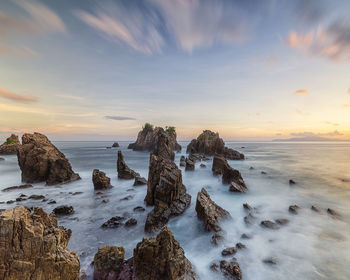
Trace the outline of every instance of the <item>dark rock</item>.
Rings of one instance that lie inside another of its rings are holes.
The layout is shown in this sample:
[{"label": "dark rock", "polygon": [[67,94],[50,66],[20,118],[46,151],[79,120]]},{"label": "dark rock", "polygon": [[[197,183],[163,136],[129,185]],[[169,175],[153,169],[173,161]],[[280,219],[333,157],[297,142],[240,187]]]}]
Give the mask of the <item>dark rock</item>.
[{"label": "dark rock", "polygon": [[73,172],[71,165],[64,155],[49,141],[47,137],[39,133],[32,134],[24,134],[22,137],[22,145],[19,146],[17,155],[20,168],[22,172],[22,181],[29,183],[35,183],[45,181],[47,185],[51,185],[62,184],[74,181],[80,179],[79,175]]},{"label": "dark rock", "polygon": [[208,130],[204,130],[202,134],[200,134],[197,138],[192,140],[187,147],[187,153],[192,154],[201,154],[209,156],[212,156],[216,154],[232,160],[239,160],[244,159],[244,155],[232,149],[225,147],[225,143],[219,136],[219,134]]},{"label": "dark rock", "polygon": [[243,208],[249,212],[250,212],[254,209],[247,203],[244,203],[243,206]]},{"label": "dark rock", "polygon": [[250,212],[248,215],[244,217],[244,220],[245,224],[250,225],[252,225],[254,222],[255,218]]},{"label": "dark rock", "polygon": [[0,161],[4,161],[5,159],[1,157],[0,156]]},{"label": "dark rock", "polygon": [[222,256],[230,256],[236,254],[237,250],[237,248],[235,247],[228,247],[230,248],[225,248],[221,253]]},{"label": "dark rock", "polygon": [[94,169],[92,175],[92,180],[94,185],[94,189],[97,190],[99,190],[108,189],[112,187],[110,183],[110,178],[106,176],[106,175],[104,172],[97,169]]},{"label": "dark rock", "polygon": [[104,223],[103,223],[101,227],[104,228],[117,228],[122,225],[123,225],[123,221],[126,219],[124,217],[116,216],[109,219],[109,220]]},{"label": "dark rock", "polygon": [[275,258],[271,257],[269,258],[267,258],[263,260],[263,263],[271,265],[276,265],[277,264],[277,260]]},{"label": "dark rock", "polygon": [[276,229],[278,228],[276,223],[273,222],[269,220],[266,220],[261,222],[261,226],[269,229]]},{"label": "dark rock", "polygon": [[217,263],[213,263],[210,265],[210,269],[215,272],[218,272],[219,270],[219,265]]},{"label": "dark rock", "polygon": [[180,161],[180,166],[186,166],[186,158],[183,156],[181,156]]},{"label": "dark rock", "polygon": [[9,204],[12,204],[16,201],[12,200],[10,200],[5,203]]},{"label": "dark rock", "polygon": [[143,177],[136,177],[133,185],[136,186],[147,185],[147,180]]},{"label": "dark rock", "polygon": [[18,202],[27,200],[27,198],[17,197],[19,198],[16,198],[17,203]]},{"label": "dark rock", "polygon": [[216,232],[221,231],[221,227],[218,224],[220,221],[226,218],[232,218],[228,211],[225,210],[212,201],[207,191],[203,187],[200,193],[198,193],[197,198],[196,205],[195,210],[196,208],[197,215],[203,222],[206,230]]},{"label": "dark rock", "polygon": [[280,225],[285,225],[289,223],[289,220],[284,218],[278,218],[280,219],[276,219],[275,222]]},{"label": "dark rock", "polygon": [[317,207],[313,205],[312,204],[311,209],[312,211],[316,212],[320,212],[320,209]]},{"label": "dark rock", "polygon": [[246,247],[247,246],[243,244],[239,242],[239,243],[236,244],[236,248],[239,249],[245,249]]},{"label": "dark rock", "polygon": [[114,142],[112,146],[113,148],[120,147],[118,142]]},{"label": "dark rock", "polygon": [[234,280],[241,280],[242,278],[242,273],[239,264],[235,261],[228,262],[224,260],[220,261],[220,270],[226,278]]},{"label": "dark rock", "polygon": [[249,170],[254,170],[254,167],[250,166],[252,167],[249,167]]},{"label": "dark rock", "polygon": [[30,198],[28,199],[38,200],[43,199],[46,197],[43,195],[32,195],[28,197]]},{"label": "dark rock", "polygon": [[103,246],[98,248],[98,252],[94,255],[94,280],[108,280],[119,279],[118,277],[122,269],[122,265],[124,261],[125,251],[123,247],[113,246]]},{"label": "dark rock", "polygon": [[150,159],[147,194],[145,200],[148,205],[154,205],[154,209],[147,216],[145,227],[145,231],[148,232],[156,231],[166,224],[171,217],[180,215],[190,206],[191,196],[187,194],[185,186],[182,183],[182,178],[181,171],[173,161],[159,157],[151,154]]},{"label": "dark rock", "polygon": [[100,191],[96,192],[96,195],[103,195],[104,193]]},{"label": "dark rock", "polygon": [[125,197],[119,200],[122,200],[120,201],[125,200],[130,200],[134,198],[134,195],[129,195]]},{"label": "dark rock", "polygon": [[195,165],[193,161],[187,158],[185,162],[186,163],[185,168],[186,171],[194,171],[195,169]]},{"label": "dark rock", "polygon": [[0,144],[0,154],[4,155],[8,155],[17,154],[18,147],[20,146],[20,143],[17,135],[11,134],[12,135],[8,138],[6,140],[1,146]]},{"label": "dark rock", "polygon": [[5,191],[10,191],[14,190],[23,189],[32,188],[33,186],[29,184],[23,184],[25,185],[15,186],[9,187],[2,190],[2,191],[7,192]]},{"label": "dark rock", "polygon": [[82,192],[75,192],[71,194],[75,196],[76,195],[78,195],[84,193]]},{"label": "dark rock", "polygon": [[102,203],[108,203],[109,201],[109,199],[104,199],[103,198]]},{"label": "dark rock", "polygon": [[292,214],[296,214],[294,215],[298,214],[298,210],[300,207],[296,205],[293,205],[289,207],[289,212]]},{"label": "dark rock", "polygon": [[340,217],[340,214],[334,210],[330,208],[328,208],[327,211],[328,214],[334,217]]},{"label": "dark rock", "polygon": [[136,212],[144,212],[145,210],[145,208],[140,206],[138,206],[134,208],[133,211]]},{"label": "dark rock", "polygon": [[224,237],[220,232],[217,232],[213,234],[211,240],[211,241],[214,245],[218,245],[223,241]]},{"label": "dark rock", "polygon": [[241,236],[242,239],[251,239],[252,237],[252,235],[245,233],[244,232]]},{"label": "dark rock", "polygon": [[290,185],[295,185],[296,183],[294,180],[290,179],[289,182]]},{"label": "dark rock", "polygon": [[245,185],[239,184],[233,181],[232,181],[229,187],[229,191],[232,192],[238,192],[243,193],[247,192],[248,189],[247,188]]},{"label": "dark rock", "polygon": [[261,170],[261,174],[266,175],[267,173],[268,172],[262,171]]},{"label": "dark rock", "polygon": [[118,178],[123,179],[133,179],[137,177],[140,177],[140,175],[128,167],[124,160],[124,158],[121,151],[119,149],[118,153],[117,168],[118,174]]},{"label": "dark rock", "polygon": [[201,169],[202,168],[206,168],[206,165],[202,163],[203,164],[200,164]]},{"label": "dark rock", "polygon": [[47,203],[49,204],[56,204],[56,201],[54,200],[52,200]]},{"label": "dark rock", "polygon": [[74,213],[74,208],[72,206],[68,206],[64,205],[63,206],[59,206],[54,209],[53,208],[53,213],[58,216],[65,215],[69,215]]},{"label": "dark rock", "polygon": [[127,220],[125,224],[126,228],[127,227],[135,226],[137,224],[137,220],[133,218],[132,218],[128,220]]}]

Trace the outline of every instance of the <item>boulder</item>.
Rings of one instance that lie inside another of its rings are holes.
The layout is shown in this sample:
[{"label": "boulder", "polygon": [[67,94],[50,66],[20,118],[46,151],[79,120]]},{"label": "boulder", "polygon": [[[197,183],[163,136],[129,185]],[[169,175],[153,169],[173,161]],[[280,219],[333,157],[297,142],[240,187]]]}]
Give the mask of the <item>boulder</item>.
[{"label": "boulder", "polygon": [[18,148],[18,160],[20,168],[22,172],[22,181],[29,183],[35,183],[45,181],[47,185],[64,184],[81,178],[79,175],[73,172],[71,165],[64,155],[50,142],[46,136],[39,133],[35,133],[33,134],[24,134],[22,137],[22,144]]},{"label": "boulder", "polygon": [[235,254],[236,254],[237,250],[237,248],[235,247],[231,247],[227,248],[226,247],[223,251],[222,249],[221,255],[224,256],[231,256]]},{"label": "boulder", "polygon": [[171,217],[180,215],[189,207],[191,200],[191,196],[187,194],[185,186],[182,183],[182,175],[180,170],[173,161],[159,157],[155,155],[151,154],[150,159],[147,194],[145,200],[148,205],[154,205],[154,209],[148,215],[146,220],[145,229],[146,232],[156,231],[166,224]]},{"label": "boulder", "polygon": [[225,146],[225,144],[222,138],[220,138],[218,133],[215,133],[209,130],[205,130],[202,134],[200,134],[197,138],[192,140],[187,147],[186,152],[190,154],[201,154],[209,156],[220,155],[228,159],[235,160],[239,160],[244,159],[244,155],[238,152]]},{"label": "boulder", "polygon": [[108,189],[112,187],[110,183],[110,178],[106,176],[107,175],[103,172],[97,169],[94,169],[92,175],[92,180],[94,185],[94,189],[97,190],[99,190]]},{"label": "boulder", "polygon": [[133,218],[132,218],[128,220],[127,220],[125,224],[126,228],[127,227],[135,226],[137,224],[137,220]]},{"label": "boulder", "polygon": [[185,165],[186,167],[186,158],[183,156],[181,156],[180,160],[180,164],[179,165],[184,167]]},{"label": "boulder", "polygon": [[117,167],[118,174],[118,178],[123,179],[133,179],[137,177],[140,177],[140,175],[128,167],[124,160],[124,158],[121,151],[119,150],[118,152]]},{"label": "boulder", "polygon": [[8,138],[6,140],[1,146],[0,144],[0,154],[5,155],[17,154],[18,147],[20,146],[20,143],[17,135],[11,134],[12,135]]},{"label": "boulder", "polygon": [[261,224],[262,227],[270,229],[276,229],[278,228],[277,224],[269,220],[264,220],[266,221],[262,221]]},{"label": "boulder", "polygon": [[74,208],[72,206],[62,205],[64,206],[59,206],[53,209],[53,213],[58,216],[69,215],[74,213]]},{"label": "boulder", "polygon": [[185,161],[185,170],[188,171],[194,171],[195,169],[195,163],[191,160],[187,158]]},{"label": "boulder", "polygon": [[134,208],[133,211],[136,212],[144,212],[145,210],[145,208],[141,206],[138,206]]},{"label": "boulder", "polygon": [[121,226],[122,224],[123,226],[123,222],[125,219],[124,217],[116,216],[109,219],[109,220],[104,223],[103,223],[101,227],[104,228],[117,228]]},{"label": "boulder", "polygon": [[176,132],[174,127],[168,127],[164,130],[163,128],[159,127],[153,128],[153,126],[149,124],[145,124],[143,128],[138,134],[136,142],[129,144],[128,149],[143,151],[148,151],[153,152],[156,150],[159,136],[160,135],[164,136],[163,132],[165,132],[167,138],[166,142],[170,150],[178,152],[181,151],[181,146],[177,143],[176,138]]},{"label": "boulder", "polygon": [[147,180],[143,177],[138,177],[140,176],[136,177],[135,176],[135,180],[133,185],[136,186],[147,185]]},{"label": "boulder", "polygon": [[0,279],[7,280],[14,280],[21,279],[25,280],[36,279],[47,279],[58,280],[62,279],[69,280],[78,280],[80,267],[80,262],[77,254],[66,248],[72,233],[69,229],[57,225],[57,221],[56,216],[47,214],[42,208],[34,207],[32,213],[22,206],[9,210],[1,211],[0,216]]},{"label": "boulder", "polygon": [[198,193],[197,198],[196,205],[195,209],[199,218],[203,221],[205,229],[209,231],[217,232],[221,231],[221,227],[218,224],[221,220],[227,218],[232,218],[228,211],[225,210],[219,206],[211,200],[210,196],[204,188],[202,188],[201,192]]},{"label": "boulder", "polygon": [[202,163],[200,165],[201,168],[206,168],[206,165]]},{"label": "boulder", "polygon": [[120,147],[118,142],[114,142],[112,146],[113,148]]},{"label": "boulder", "polygon": [[232,186],[232,191],[242,190],[243,192],[247,191],[247,188],[243,179],[239,171],[235,169],[230,166],[225,158],[221,156],[214,156],[212,168],[214,175],[222,175],[222,183],[225,184],[231,184],[233,181],[234,183]]},{"label": "boulder", "polygon": [[94,255],[94,280],[103,280],[118,279],[124,261],[125,251],[123,247],[115,246],[103,246],[98,248],[98,252]]},{"label": "boulder", "polygon": [[297,205],[292,205],[289,207],[289,212],[292,214],[296,214],[294,215],[298,214],[298,211],[300,207]]}]

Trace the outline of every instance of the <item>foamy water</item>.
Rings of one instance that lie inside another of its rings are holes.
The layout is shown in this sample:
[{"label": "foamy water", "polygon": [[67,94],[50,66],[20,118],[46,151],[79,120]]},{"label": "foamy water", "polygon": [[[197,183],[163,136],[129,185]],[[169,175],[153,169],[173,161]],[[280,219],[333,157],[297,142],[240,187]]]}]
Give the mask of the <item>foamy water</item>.
[{"label": "foamy water", "polygon": [[[212,161],[206,162],[207,168],[200,168],[197,162],[195,172],[185,172],[182,166],[183,181],[192,197],[191,207],[181,216],[170,220],[169,225],[201,279],[220,279],[220,275],[210,271],[209,266],[213,261],[222,259],[221,252],[223,248],[233,246],[240,241],[248,247],[244,250],[239,250],[235,256],[240,264],[244,279],[252,280],[265,279],[350,279],[350,143],[240,143],[232,142],[227,145],[244,153],[247,159],[243,161],[229,161],[230,165],[240,171],[249,189],[247,194],[230,193],[227,186],[221,184],[220,178],[213,176],[211,170]],[[29,206],[37,205],[49,212],[59,205],[72,205],[76,212],[71,216],[59,218],[59,224],[71,229],[73,234],[68,247],[78,252],[81,260],[81,268],[91,275],[92,271],[91,263],[99,245],[117,245],[125,247],[127,257],[132,256],[133,249],[146,235],[143,230],[147,214],[152,208],[144,205],[147,186],[133,187],[133,180],[118,180],[116,168],[117,149],[106,149],[112,142],[59,142],[55,145],[69,158],[75,172],[79,173],[83,179],[70,184],[54,187],[48,187],[43,184],[35,184],[35,188],[1,193],[0,201],[14,200],[21,194],[44,194],[48,200],[53,199],[58,203],[50,205],[46,202],[31,200],[9,204],[1,204],[0,207],[6,209],[21,205]],[[202,222],[196,217],[195,202],[197,193],[204,186],[215,202],[230,212],[233,219],[222,224],[227,234],[223,244],[216,247],[210,241],[212,234],[204,231]],[[3,156],[6,160],[0,162],[0,189],[22,183],[16,156]],[[133,169],[147,178],[149,153],[127,150],[128,142],[120,142],[126,163]],[[94,167],[107,173],[114,188],[105,191],[103,196],[95,194],[91,178]],[[102,229],[100,225],[113,216],[135,217],[138,223],[134,228]],[[262,220],[273,220],[278,218],[288,218],[289,223],[277,230],[264,229],[259,225]],[[254,225],[248,226],[242,220],[247,214],[241,205],[246,202],[256,208],[256,219]],[[341,214],[341,219],[334,219],[326,213],[326,208],[332,208]],[[301,207],[298,215],[293,215],[288,212],[288,207],[295,204]],[[263,260],[273,256],[277,261],[276,265],[264,264]],[[178,164],[181,155],[185,155],[186,143],[181,143],[184,152],[176,154],[175,162]],[[135,206],[143,206],[147,210],[142,213],[132,212]],[[310,210],[312,204],[323,210],[318,214]],[[244,233],[249,233],[253,238],[248,240],[239,238]],[[288,180],[293,179],[298,184],[290,186]],[[134,197],[129,200],[121,200],[130,195]],[[73,196],[73,192],[84,192]],[[101,200],[110,200],[106,204]]]}]

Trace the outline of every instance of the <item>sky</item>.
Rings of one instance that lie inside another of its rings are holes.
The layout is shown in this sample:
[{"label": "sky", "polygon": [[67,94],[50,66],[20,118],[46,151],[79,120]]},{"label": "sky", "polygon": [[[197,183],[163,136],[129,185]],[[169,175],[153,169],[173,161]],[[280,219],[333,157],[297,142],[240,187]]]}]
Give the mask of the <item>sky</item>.
[{"label": "sky", "polygon": [[97,1],[87,0],[76,1],[64,0],[0,0],[0,139],[6,138],[10,133],[41,132],[56,140],[133,140],[144,123],[149,122],[157,126],[175,126],[179,139],[192,139],[205,129],[216,131],[226,140],[260,141],[299,137],[322,137],[341,140],[350,140],[350,1],[346,0],[244,0],[101,0]]}]

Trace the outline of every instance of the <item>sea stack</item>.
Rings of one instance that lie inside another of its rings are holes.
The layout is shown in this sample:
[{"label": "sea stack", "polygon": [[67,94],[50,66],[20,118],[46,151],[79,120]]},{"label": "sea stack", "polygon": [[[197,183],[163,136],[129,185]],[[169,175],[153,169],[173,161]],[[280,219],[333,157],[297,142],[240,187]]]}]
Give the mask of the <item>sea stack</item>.
[{"label": "sea stack", "polygon": [[45,135],[38,133],[32,134],[24,134],[22,137],[22,145],[19,146],[17,155],[20,168],[22,172],[22,181],[28,183],[46,182],[47,185],[52,185],[68,183],[80,179],[79,175],[73,171],[71,165],[63,153],[60,152],[48,139]]},{"label": "sea stack", "polygon": [[17,154],[18,147],[20,146],[20,142],[17,135],[11,134],[11,136],[7,138],[5,142],[1,145],[0,146],[0,154],[3,155],[8,155]]}]

